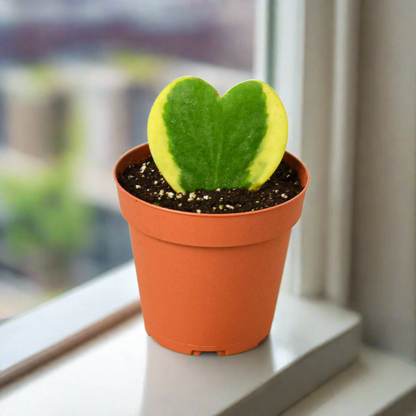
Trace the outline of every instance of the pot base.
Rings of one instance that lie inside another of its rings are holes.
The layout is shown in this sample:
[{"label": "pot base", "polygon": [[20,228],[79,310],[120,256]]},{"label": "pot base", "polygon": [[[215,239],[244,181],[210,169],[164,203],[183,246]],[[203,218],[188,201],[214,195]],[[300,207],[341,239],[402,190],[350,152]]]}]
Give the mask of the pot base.
[{"label": "pot base", "polygon": [[241,353],[257,347],[269,334],[268,332],[267,334],[253,338],[253,339],[240,343],[220,346],[206,346],[186,344],[167,339],[159,335],[155,335],[149,334],[152,338],[162,346],[170,350],[180,353],[190,355],[201,355],[202,352],[215,352],[219,355],[233,355]]}]

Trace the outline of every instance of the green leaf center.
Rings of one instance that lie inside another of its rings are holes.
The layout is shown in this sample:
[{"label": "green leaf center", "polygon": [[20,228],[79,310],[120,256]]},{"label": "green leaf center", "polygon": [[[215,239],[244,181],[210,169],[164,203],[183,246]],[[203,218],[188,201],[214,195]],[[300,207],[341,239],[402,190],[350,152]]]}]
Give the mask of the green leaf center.
[{"label": "green leaf center", "polygon": [[169,151],[180,170],[179,182],[184,190],[188,192],[197,189],[205,189],[249,187],[249,168],[258,153],[267,131],[267,115],[266,97],[260,83],[256,81],[248,81],[237,85],[221,97],[210,84],[198,78],[188,78],[176,84],[169,93],[168,98],[163,108],[163,118],[168,138]]}]

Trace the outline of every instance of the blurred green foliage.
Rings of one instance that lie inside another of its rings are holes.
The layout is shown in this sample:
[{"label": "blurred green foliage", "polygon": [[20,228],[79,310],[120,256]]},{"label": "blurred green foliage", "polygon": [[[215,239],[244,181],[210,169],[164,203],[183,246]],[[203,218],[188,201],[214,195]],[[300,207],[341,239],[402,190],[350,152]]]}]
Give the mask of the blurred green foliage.
[{"label": "blurred green foliage", "polygon": [[44,252],[61,257],[69,257],[84,246],[89,234],[90,212],[89,208],[82,204],[73,188],[70,171],[66,164],[55,164],[30,177],[5,176],[0,183],[0,193],[4,202],[6,215],[5,232],[6,242],[10,252],[17,258],[23,258]]},{"label": "blurred green foliage", "polygon": [[[82,251],[91,236],[92,229],[91,222],[93,209],[81,201],[75,188],[77,184],[74,168],[79,158],[83,146],[85,118],[81,99],[71,99],[69,107],[58,116],[59,128],[50,146],[60,145],[62,151],[57,153],[52,160],[44,160],[44,166],[31,174],[27,175],[27,167],[23,166],[21,174],[15,170],[0,179],[0,201],[4,206],[5,218],[3,224],[7,252],[13,261],[22,261],[23,268],[26,259],[33,258],[47,258],[64,267],[75,253]],[[36,91],[42,97],[55,90],[59,78],[55,65],[50,63],[28,65],[23,68],[26,82],[21,87],[25,93]],[[55,108],[59,103],[54,101]]]}]

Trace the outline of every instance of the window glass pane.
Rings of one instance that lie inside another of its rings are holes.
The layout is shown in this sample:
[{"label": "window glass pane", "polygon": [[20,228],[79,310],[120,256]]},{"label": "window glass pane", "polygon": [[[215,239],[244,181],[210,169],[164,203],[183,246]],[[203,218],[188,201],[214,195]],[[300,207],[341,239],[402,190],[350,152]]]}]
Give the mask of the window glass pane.
[{"label": "window glass pane", "polygon": [[254,0],[205,1],[167,0],[134,1],[130,0],[0,0],[0,319],[6,319],[132,258],[127,225],[119,213],[115,187],[112,180],[112,168],[119,156],[130,148],[146,141],[146,124],[152,102],[163,87],[179,76],[194,75],[207,79],[222,93],[235,84],[252,76]]}]

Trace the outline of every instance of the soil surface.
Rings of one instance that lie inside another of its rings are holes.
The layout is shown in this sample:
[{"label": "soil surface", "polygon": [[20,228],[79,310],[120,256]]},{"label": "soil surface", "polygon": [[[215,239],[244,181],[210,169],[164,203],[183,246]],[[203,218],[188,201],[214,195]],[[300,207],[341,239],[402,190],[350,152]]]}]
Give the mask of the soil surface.
[{"label": "soil surface", "polygon": [[200,190],[188,194],[176,193],[165,180],[154,163],[153,158],[150,156],[142,162],[128,167],[118,179],[122,187],[132,195],[149,203],[174,210],[198,213],[224,214],[254,211],[271,207],[288,201],[301,192],[303,188],[300,183],[297,171],[291,169],[283,160],[268,181],[257,191],[252,192],[245,188],[225,189],[219,189],[210,191]]}]

